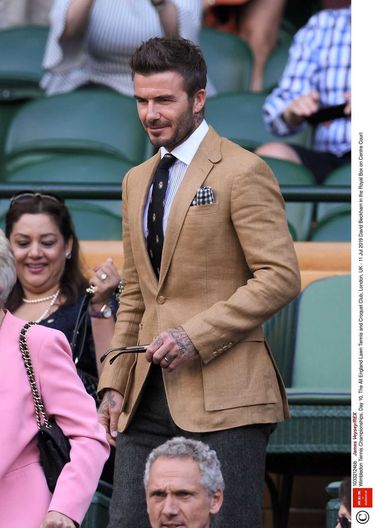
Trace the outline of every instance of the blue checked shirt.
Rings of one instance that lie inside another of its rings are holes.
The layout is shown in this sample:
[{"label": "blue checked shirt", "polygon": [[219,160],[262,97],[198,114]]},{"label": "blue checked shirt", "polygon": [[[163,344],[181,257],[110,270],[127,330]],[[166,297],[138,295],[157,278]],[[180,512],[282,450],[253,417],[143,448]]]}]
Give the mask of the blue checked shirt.
[{"label": "blue checked shirt", "polygon": [[[282,114],[287,106],[295,99],[313,90],[320,92],[320,105],[334,105],[346,102],[345,95],[351,92],[351,12],[350,8],[324,10],[311,17],[307,24],[296,34],[289,52],[289,58],[278,87],[267,97],[263,109],[265,122],[268,129],[277,135],[283,136],[298,132],[305,124],[293,128],[287,125],[283,119]],[[315,129],[312,148],[317,151],[328,152],[340,156],[351,150],[351,141],[350,118],[332,120],[329,125],[320,123]]]}]

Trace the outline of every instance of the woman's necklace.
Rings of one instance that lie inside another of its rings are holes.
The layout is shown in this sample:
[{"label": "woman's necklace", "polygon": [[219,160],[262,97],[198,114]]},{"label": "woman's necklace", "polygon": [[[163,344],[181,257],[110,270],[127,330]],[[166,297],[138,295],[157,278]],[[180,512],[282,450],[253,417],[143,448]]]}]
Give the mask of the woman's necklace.
[{"label": "woman's necklace", "polygon": [[43,302],[51,300],[55,297],[56,293],[57,293],[57,296],[60,291],[61,290],[58,290],[58,294],[57,292],[49,296],[32,299],[22,298],[22,301],[27,304],[34,304]]},{"label": "woman's necklace", "polygon": [[55,303],[60,293],[60,289],[58,289],[53,295],[46,298],[44,299],[47,300],[51,299],[50,303],[38,319],[35,320],[36,323],[38,323],[44,319],[48,314],[52,307]]}]

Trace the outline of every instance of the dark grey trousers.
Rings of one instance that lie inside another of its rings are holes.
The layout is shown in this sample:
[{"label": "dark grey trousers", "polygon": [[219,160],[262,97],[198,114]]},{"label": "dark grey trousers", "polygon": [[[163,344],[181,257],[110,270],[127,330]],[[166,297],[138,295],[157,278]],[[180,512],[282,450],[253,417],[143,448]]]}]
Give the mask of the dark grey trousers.
[{"label": "dark grey trousers", "polygon": [[276,424],[251,425],[222,431],[206,433],[193,433],[185,431],[175,425],[168,410],[160,368],[152,367],[142,399],[134,418],[125,433],[119,433],[117,440],[114,477],[114,487],[110,510],[110,522],[107,528],[149,528],[143,484],[143,474],[147,457],[151,450],[173,436],[183,436],[203,441],[215,450],[221,463],[225,483],[224,502],[222,509],[215,518],[213,526],[217,528],[261,528],[262,505],[265,470],[265,455],[269,436]]}]

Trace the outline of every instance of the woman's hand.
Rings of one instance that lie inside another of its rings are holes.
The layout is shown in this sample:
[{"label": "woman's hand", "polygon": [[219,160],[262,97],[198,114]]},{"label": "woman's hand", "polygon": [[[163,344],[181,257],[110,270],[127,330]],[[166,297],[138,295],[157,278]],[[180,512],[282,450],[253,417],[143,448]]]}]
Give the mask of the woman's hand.
[{"label": "woman's hand", "polygon": [[61,513],[54,511],[49,511],[42,523],[40,528],[76,528],[77,524],[73,520]]},{"label": "woman's hand", "polygon": [[108,258],[105,262],[94,269],[94,273],[90,279],[90,284],[95,287],[95,292],[91,300],[91,305],[96,305],[101,306],[109,301],[114,293],[120,281],[120,277],[115,266],[114,266],[112,258]]}]

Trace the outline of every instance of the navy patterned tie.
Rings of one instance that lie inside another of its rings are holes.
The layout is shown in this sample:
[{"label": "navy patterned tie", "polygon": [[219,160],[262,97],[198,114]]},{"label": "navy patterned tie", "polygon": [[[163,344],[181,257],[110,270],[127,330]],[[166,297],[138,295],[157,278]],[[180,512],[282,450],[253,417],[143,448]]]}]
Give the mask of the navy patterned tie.
[{"label": "navy patterned tie", "polygon": [[165,198],[169,177],[169,168],[176,162],[176,157],[167,152],[160,161],[155,172],[153,180],[153,189],[148,211],[148,225],[147,248],[153,268],[157,277],[159,277],[162,252],[164,239],[163,226],[163,218],[164,214]]}]

